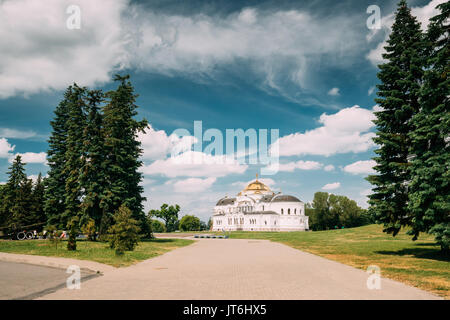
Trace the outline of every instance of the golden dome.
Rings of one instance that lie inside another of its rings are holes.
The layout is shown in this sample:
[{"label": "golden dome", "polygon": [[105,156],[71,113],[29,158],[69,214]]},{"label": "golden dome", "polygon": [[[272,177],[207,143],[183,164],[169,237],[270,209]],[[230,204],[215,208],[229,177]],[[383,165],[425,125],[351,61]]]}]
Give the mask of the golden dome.
[{"label": "golden dome", "polygon": [[272,193],[272,190],[266,185],[258,180],[257,176],[256,179],[256,180],[248,184],[246,188],[239,193],[239,195],[241,195],[247,193],[252,193],[256,194],[267,193],[267,192]]}]

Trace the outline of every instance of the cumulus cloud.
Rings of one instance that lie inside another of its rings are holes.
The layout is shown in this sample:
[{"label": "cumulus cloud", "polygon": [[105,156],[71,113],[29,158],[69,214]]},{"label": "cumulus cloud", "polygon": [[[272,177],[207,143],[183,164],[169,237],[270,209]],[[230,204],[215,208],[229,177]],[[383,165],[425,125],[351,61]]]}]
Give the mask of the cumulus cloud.
[{"label": "cumulus cloud", "polygon": [[208,190],[216,180],[215,176],[203,179],[201,178],[190,178],[173,182],[170,179],[168,182],[173,185],[174,191],[180,193],[193,193],[202,192]]},{"label": "cumulus cloud", "polygon": [[[370,41],[380,32],[385,32],[385,37],[384,41],[380,42],[377,46],[368,53],[367,58],[372,64],[377,65],[385,62],[381,55],[385,52],[384,48],[387,44],[387,40],[391,31],[391,29],[395,19],[395,12],[385,16],[381,19],[381,29],[372,29],[366,38]],[[439,13],[440,11],[436,9],[436,6],[440,4],[445,2],[447,0],[433,0],[426,5],[422,7],[412,7],[411,10],[412,15],[416,17],[421,24],[422,30],[426,30],[429,23],[429,19]]]},{"label": "cumulus cloud", "polygon": [[18,139],[26,139],[34,137],[37,135],[34,131],[26,130],[21,130],[6,128],[0,128],[0,137]]},{"label": "cumulus cloud", "polygon": [[11,156],[11,152],[13,152],[15,147],[8,143],[7,139],[3,138],[0,138],[0,158],[8,158]]},{"label": "cumulus cloud", "polygon": [[[270,187],[272,187],[274,186],[276,182],[273,179],[269,178],[258,178],[258,182],[259,181]],[[243,182],[245,181],[238,181],[231,184],[231,186],[236,187],[242,188],[246,187],[250,183],[255,181],[255,179],[249,181]]]},{"label": "cumulus cloud", "polygon": [[65,12],[68,6],[74,4],[72,0],[50,0],[38,2],[31,0],[8,0],[0,2],[0,37],[3,41],[0,47],[0,99],[20,94],[30,94],[53,89],[62,89],[74,81],[87,85],[92,85],[108,81],[112,72],[126,67],[169,75],[188,75],[197,80],[214,78],[217,72],[223,70],[231,71],[230,64],[247,60],[250,69],[259,80],[260,85],[287,96],[285,81],[289,82],[295,90],[308,89],[308,79],[314,74],[307,68],[315,63],[329,63],[336,66],[349,65],[353,54],[357,54],[363,37],[353,27],[352,19],[338,15],[320,19],[306,11],[246,8],[238,12],[223,16],[200,14],[188,16],[155,11],[126,0],[105,0],[100,7],[92,1],[79,0],[75,3],[81,8],[81,29],[68,30],[65,23],[69,15]]},{"label": "cumulus cloud", "polygon": [[340,89],[336,87],[335,87],[331,89],[330,89],[327,94],[333,96],[339,96],[340,94]]},{"label": "cumulus cloud", "polygon": [[328,115],[324,113],[320,117],[319,122],[322,126],[304,133],[295,133],[282,137],[278,140],[280,156],[307,155],[318,155],[329,156],[333,154],[354,152],[353,153],[366,151],[374,145],[372,141],[373,133],[368,131],[374,127],[374,123],[371,121],[375,119],[373,111],[361,108],[355,105],[355,106],[343,109],[334,114]]},{"label": "cumulus cloud", "polygon": [[241,164],[235,160],[232,161],[225,156],[216,156],[194,151],[189,151],[164,159],[157,160],[152,163],[141,168],[142,172],[147,175],[161,175],[172,178],[181,176],[194,177],[222,177],[234,173],[239,174],[245,172],[249,165]]},{"label": "cumulus cloud", "polygon": [[98,82],[110,81],[110,71],[122,66],[126,57],[126,39],[121,28],[121,13],[127,8],[128,0],[108,0],[102,1],[102,5],[88,0],[77,0],[76,4],[81,8],[81,28],[71,30],[66,27],[66,21],[70,16],[65,12],[69,6],[75,3],[70,0],[48,0],[44,1],[24,0],[8,0],[0,2],[0,70],[0,99],[20,94],[30,94],[51,89],[62,89],[74,81],[87,85],[93,85]]},{"label": "cumulus cloud", "polygon": [[164,130],[154,130],[151,125],[145,130],[144,134],[141,131],[138,135],[138,139],[141,143],[141,146],[143,150],[142,158],[145,160],[149,160],[164,159],[170,154],[174,153],[176,154],[185,152],[191,149],[192,145],[197,142],[196,138],[192,136],[188,136],[180,137],[174,134],[168,136]]},{"label": "cumulus cloud", "polygon": [[353,174],[372,174],[375,172],[373,168],[376,164],[377,163],[373,160],[367,160],[363,161],[358,161],[348,165],[343,168],[343,171]]},{"label": "cumulus cloud", "polygon": [[47,162],[46,157],[46,153],[44,152],[37,153],[31,152],[28,152],[24,153],[18,153],[13,156],[11,155],[8,161],[12,163],[15,157],[19,155],[22,157],[22,162],[27,163],[39,163],[46,164]]},{"label": "cumulus cloud", "polygon": [[322,187],[323,190],[333,190],[338,188],[342,185],[338,182],[334,182],[336,183],[331,183],[327,184]]},{"label": "cumulus cloud", "polygon": [[306,161],[298,160],[300,161],[286,163],[274,164],[271,165],[266,169],[271,170],[275,170],[288,172],[292,172],[297,169],[302,170],[316,170],[321,168],[322,164],[318,162],[314,161]]},{"label": "cumulus cloud", "polygon": [[332,171],[336,168],[332,165],[326,165],[324,168],[325,171]]}]

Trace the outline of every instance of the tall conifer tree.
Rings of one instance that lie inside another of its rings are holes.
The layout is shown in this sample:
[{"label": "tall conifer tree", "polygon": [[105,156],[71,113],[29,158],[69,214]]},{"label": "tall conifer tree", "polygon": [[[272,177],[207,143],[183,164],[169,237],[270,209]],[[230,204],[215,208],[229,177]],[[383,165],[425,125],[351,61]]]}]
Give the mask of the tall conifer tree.
[{"label": "tall conifer tree", "polygon": [[107,187],[105,173],[105,156],[103,130],[103,117],[100,111],[100,104],[104,98],[103,93],[99,90],[94,90],[88,92],[87,105],[87,123],[83,133],[83,149],[86,159],[83,164],[80,180],[85,195],[82,206],[83,210],[83,217],[81,224],[83,225],[89,221],[89,218],[93,219],[97,228],[99,228],[103,214],[103,208],[104,204],[102,198]]},{"label": "tall conifer tree", "polygon": [[62,215],[60,221],[62,227],[66,228],[68,223],[72,218],[81,214],[81,199],[83,192],[80,181],[81,171],[85,161],[83,145],[83,132],[86,125],[86,118],[84,113],[85,107],[86,88],[77,86],[75,83],[68,104],[67,135],[65,159],[63,173],[66,177],[65,186],[65,210]]},{"label": "tall conifer tree", "polygon": [[25,165],[22,161],[21,156],[17,154],[8,172],[9,177],[5,189],[5,194],[4,203],[6,214],[6,225],[10,228],[15,230],[30,223],[30,213],[32,201],[32,182],[27,177],[25,171]]},{"label": "tall conifer tree", "polygon": [[46,180],[45,201],[44,209],[47,217],[47,221],[49,225],[53,225],[60,229],[66,226],[61,220],[61,215],[66,211],[65,202],[65,191],[67,175],[64,171],[65,159],[67,147],[67,122],[69,115],[68,103],[73,93],[73,87],[69,85],[64,94],[64,99],[60,102],[55,111],[55,117],[50,123],[52,127],[51,135],[48,141],[49,148],[47,152],[47,161],[50,168],[48,172],[48,176]]},{"label": "tall conifer tree", "polygon": [[383,110],[375,113],[377,119],[374,121],[378,129],[374,142],[380,147],[376,151],[376,165],[374,169],[378,173],[367,178],[374,185],[373,193],[369,198],[370,209],[378,221],[384,224],[384,231],[396,235],[402,226],[411,225],[412,217],[407,209],[408,201],[408,184],[410,180],[409,163],[409,148],[411,141],[408,135],[412,128],[411,119],[419,109],[419,98],[421,83],[423,75],[423,37],[419,23],[416,18],[412,16],[405,0],[400,0],[391,33],[383,57],[387,62],[379,66],[380,70],[378,76],[382,83],[377,86],[379,98],[375,100]]},{"label": "tall conifer tree", "polygon": [[106,177],[108,188],[104,195],[105,211],[108,215],[103,217],[103,224],[101,232],[106,232],[105,228],[111,223],[112,214],[118,210],[121,205],[125,206],[130,209],[133,214],[133,218],[139,221],[142,227],[147,226],[142,203],[146,198],[142,197],[143,188],[140,184],[142,177],[138,169],[143,164],[139,159],[142,152],[137,136],[138,132],[144,130],[147,125],[147,121],[138,121],[133,118],[137,115],[135,101],[137,96],[134,92],[134,89],[129,80],[129,76],[122,76],[116,75],[114,80],[119,82],[117,89],[107,93],[108,101],[104,108],[104,131],[106,155],[105,163]]},{"label": "tall conifer tree", "polygon": [[435,234],[437,241],[443,250],[448,252],[450,244],[450,175],[449,171],[450,161],[450,105],[449,101],[450,91],[449,73],[450,69],[449,60],[450,55],[449,36],[450,1],[439,5],[441,13],[431,19],[426,36],[426,50],[427,62],[425,70],[424,83],[421,92],[421,105],[420,112],[415,115],[412,120],[412,129],[410,133],[412,161],[411,170],[410,199],[408,208],[413,218],[411,233],[416,240],[420,232],[427,232]]}]

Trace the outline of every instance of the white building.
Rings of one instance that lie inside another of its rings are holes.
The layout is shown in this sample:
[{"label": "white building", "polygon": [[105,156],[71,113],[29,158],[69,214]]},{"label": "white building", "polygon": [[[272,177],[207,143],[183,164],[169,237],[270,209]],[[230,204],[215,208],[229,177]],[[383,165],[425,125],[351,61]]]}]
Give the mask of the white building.
[{"label": "white building", "polygon": [[305,207],[304,203],[294,196],[275,193],[267,186],[257,179],[252,182],[234,198],[225,197],[219,200],[214,208],[214,212],[212,218],[213,224],[212,231],[233,231],[237,230],[250,231],[304,231],[309,229],[308,218],[305,214]]}]

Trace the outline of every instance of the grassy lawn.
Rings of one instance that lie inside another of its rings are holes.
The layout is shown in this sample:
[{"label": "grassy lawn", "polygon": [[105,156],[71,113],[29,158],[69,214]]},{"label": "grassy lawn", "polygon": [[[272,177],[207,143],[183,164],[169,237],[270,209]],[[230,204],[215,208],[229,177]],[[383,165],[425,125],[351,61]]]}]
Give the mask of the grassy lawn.
[{"label": "grassy lawn", "polygon": [[47,256],[60,257],[94,261],[110,265],[116,267],[125,267],[136,263],[165,253],[176,248],[186,246],[195,241],[184,239],[157,239],[140,242],[134,251],[128,251],[122,256],[116,256],[114,251],[109,248],[108,243],[85,241],[87,240],[77,240],[77,251],[68,251],[66,247],[67,241],[60,242],[57,249],[47,240],[4,241],[0,241],[0,252]]},{"label": "grassy lawn", "polygon": [[435,245],[433,237],[422,233],[418,241],[413,242],[410,237],[403,232],[399,233],[395,238],[382,232],[382,227],[378,225],[370,225],[362,227],[347,229],[312,232],[292,232],[288,233],[272,232],[229,232],[230,238],[261,239],[266,239],[282,243],[298,249],[365,270],[370,265],[376,265],[380,267],[382,276],[402,282],[437,294],[450,300],[450,261],[448,256],[443,256],[440,252],[439,246]]}]

